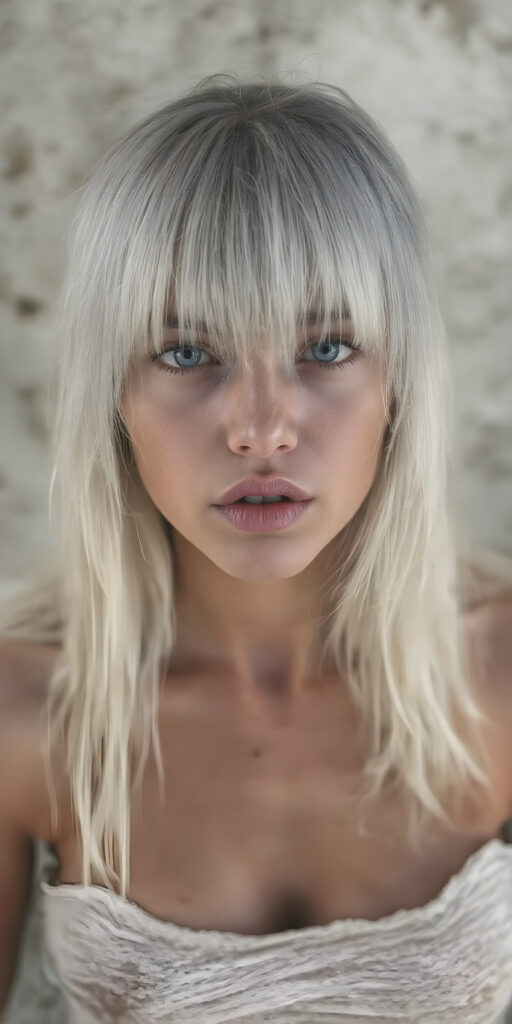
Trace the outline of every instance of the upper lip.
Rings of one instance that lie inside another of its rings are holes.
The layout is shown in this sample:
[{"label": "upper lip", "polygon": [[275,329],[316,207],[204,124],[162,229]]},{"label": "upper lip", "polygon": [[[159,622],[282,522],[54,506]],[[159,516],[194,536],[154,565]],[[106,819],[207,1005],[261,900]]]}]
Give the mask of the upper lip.
[{"label": "upper lip", "polygon": [[281,495],[297,501],[311,500],[309,495],[296,485],[285,479],[277,477],[255,477],[244,479],[225,492],[216,504],[223,505],[231,504],[248,495],[259,496],[276,496]]}]

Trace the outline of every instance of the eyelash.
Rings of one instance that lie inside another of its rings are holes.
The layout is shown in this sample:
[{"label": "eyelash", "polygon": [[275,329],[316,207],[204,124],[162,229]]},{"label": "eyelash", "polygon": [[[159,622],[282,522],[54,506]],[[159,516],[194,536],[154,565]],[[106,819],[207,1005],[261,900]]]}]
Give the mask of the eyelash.
[{"label": "eyelash", "polygon": [[[214,363],[210,364],[205,364],[187,368],[172,367],[163,362],[160,356],[169,352],[173,352],[177,351],[181,348],[186,348],[199,349],[208,355],[212,354],[203,346],[189,343],[184,346],[172,346],[164,349],[159,356],[152,356],[151,359],[156,365],[158,369],[174,374],[186,375],[198,369],[204,369],[209,365],[215,365]],[[339,369],[343,369],[352,363],[357,359],[360,348],[352,341],[339,336],[335,336],[326,340],[332,343],[339,343],[343,346],[352,349],[352,354],[339,363],[324,363],[311,361],[311,365],[330,370]],[[304,352],[322,343],[319,341],[310,343],[303,351]]]}]

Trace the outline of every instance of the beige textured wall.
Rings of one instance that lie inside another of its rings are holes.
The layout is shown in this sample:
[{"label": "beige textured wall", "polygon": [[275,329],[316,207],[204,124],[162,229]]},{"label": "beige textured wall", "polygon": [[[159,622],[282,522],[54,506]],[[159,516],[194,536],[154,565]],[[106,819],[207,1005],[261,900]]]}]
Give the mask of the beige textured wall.
[{"label": "beige textured wall", "polygon": [[[218,71],[295,73],[296,78],[318,78],[342,85],[378,119],[405,157],[427,208],[441,299],[450,337],[456,393],[460,470],[455,485],[472,537],[512,554],[512,304],[511,293],[512,239],[512,10],[505,0],[177,0],[3,0],[0,31],[0,247],[0,591],[28,575],[35,560],[53,545],[47,519],[47,491],[50,469],[46,424],[45,379],[56,298],[64,264],[66,231],[75,205],[75,191],[96,159],[141,114],[192,85],[201,75]],[[10,1019],[20,1024],[57,1022],[57,1011],[48,991],[37,993],[36,956],[39,920],[35,911],[27,934],[31,952],[24,962],[17,999]]]}]

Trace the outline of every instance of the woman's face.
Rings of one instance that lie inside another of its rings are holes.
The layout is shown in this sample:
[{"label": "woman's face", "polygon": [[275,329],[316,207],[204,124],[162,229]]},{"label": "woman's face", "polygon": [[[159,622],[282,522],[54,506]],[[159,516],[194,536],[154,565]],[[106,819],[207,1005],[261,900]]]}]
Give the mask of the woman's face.
[{"label": "woman's face", "polygon": [[[332,322],[329,339],[318,346],[320,327],[312,327],[298,337],[296,373],[292,380],[270,355],[256,354],[248,369],[234,371],[209,354],[208,335],[183,336],[176,328],[169,328],[164,338],[164,351],[158,363],[149,355],[140,361],[125,384],[122,401],[122,414],[131,439],[136,466],[150,498],[173,528],[179,544],[180,535],[227,574],[242,579],[274,579],[294,576],[307,567],[351,520],[368,493],[374,479],[386,425],[379,364],[362,351],[350,349],[351,322]],[[300,486],[314,500],[292,525],[277,531],[244,532],[229,522],[216,507],[224,491],[248,476],[276,474]],[[188,342],[189,348],[180,356],[170,350]]]}]

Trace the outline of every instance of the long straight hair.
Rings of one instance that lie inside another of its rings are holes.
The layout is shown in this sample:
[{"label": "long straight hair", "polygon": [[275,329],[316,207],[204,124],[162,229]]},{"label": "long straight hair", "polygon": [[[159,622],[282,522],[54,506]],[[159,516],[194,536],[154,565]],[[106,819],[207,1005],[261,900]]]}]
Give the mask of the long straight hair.
[{"label": "long straight hair", "polygon": [[[480,758],[455,723],[476,726],[484,719],[468,684],[468,665],[460,631],[460,612],[469,605],[475,576],[463,555],[450,487],[453,451],[453,400],[445,333],[434,288],[429,244],[422,207],[403,163],[377,124],[341,88],[325,83],[290,85],[277,79],[242,82],[233,75],[214,75],[144,118],[113,144],[85,181],[71,229],[67,267],[50,367],[49,394],[54,459],[49,506],[58,523],[58,561],[30,589],[3,605],[3,634],[59,644],[46,707],[48,780],[57,814],[50,750],[61,743],[82,850],[82,883],[91,884],[91,871],[126,895],[130,874],[130,803],[151,750],[163,780],[157,713],[160,691],[176,637],[172,527],[153,504],[138,475],[121,413],[123,391],[129,372],[144,353],[163,349],[163,325],[171,310],[186,331],[205,321],[220,359],[245,367],[257,347],[274,351],[293,375],[298,329],[313,308],[326,334],[331,314],[351,316],[355,340],[368,355],[382,359],[387,429],[373,485],[358,511],[336,538],[322,619],[323,653],[342,675],[368,734],[369,752],[365,768],[366,796],[376,797],[391,782],[406,794],[414,833],[425,814],[448,822],[447,799],[468,785],[489,783],[482,749]],[[509,565],[501,578],[512,579]]]}]

